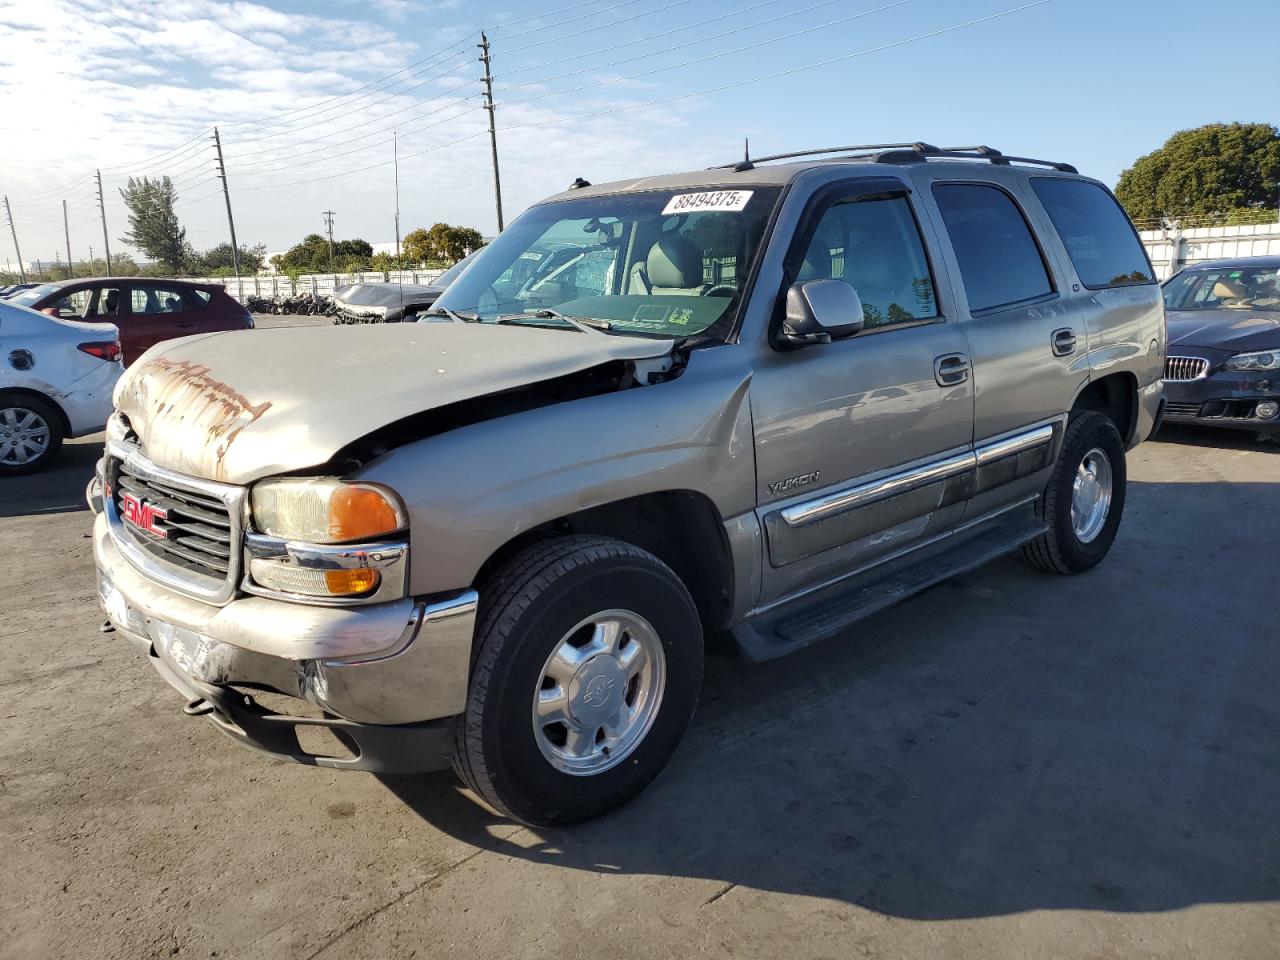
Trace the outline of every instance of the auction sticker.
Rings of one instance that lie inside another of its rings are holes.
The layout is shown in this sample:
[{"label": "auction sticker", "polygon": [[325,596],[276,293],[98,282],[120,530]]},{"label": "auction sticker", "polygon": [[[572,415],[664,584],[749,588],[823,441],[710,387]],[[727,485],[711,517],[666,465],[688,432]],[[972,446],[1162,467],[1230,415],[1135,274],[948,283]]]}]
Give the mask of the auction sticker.
[{"label": "auction sticker", "polygon": [[683,194],[672,197],[661,212],[662,217],[674,214],[710,211],[733,212],[742,212],[754,191],[732,190]]}]

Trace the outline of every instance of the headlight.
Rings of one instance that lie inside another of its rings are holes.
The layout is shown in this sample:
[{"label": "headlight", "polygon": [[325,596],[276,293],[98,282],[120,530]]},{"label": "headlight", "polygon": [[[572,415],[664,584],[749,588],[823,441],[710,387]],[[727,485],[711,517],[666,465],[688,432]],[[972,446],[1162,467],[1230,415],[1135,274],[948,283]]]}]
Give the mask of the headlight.
[{"label": "headlight", "polygon": [[346,483],[336,478],[287,478],[260,482],[251,490],[251,507],[254,524],[258,531],[287,540],[319,544],[350,543],[379,538],[403,529],[407,526],[406,513],[398,498],[388,490],[372,484]]},{"label": "headlight", "polygon": [[1267,371],[1280,370],[1280,349],[1275,350],[1237,354],[1224,362],[1223,369],[1231,371]]}]

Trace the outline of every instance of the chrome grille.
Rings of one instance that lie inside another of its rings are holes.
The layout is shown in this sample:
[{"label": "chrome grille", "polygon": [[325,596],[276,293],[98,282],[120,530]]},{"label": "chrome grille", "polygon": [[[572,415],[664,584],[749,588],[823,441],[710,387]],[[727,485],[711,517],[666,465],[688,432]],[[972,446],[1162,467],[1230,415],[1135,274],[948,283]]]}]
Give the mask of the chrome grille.
[{"label": "chrome grille", "polygon": [[1169,356],[1166,360],[1164,377],[1165,381],[1191,381],[1205,376],[1208,369],[1209,363],[1206,359],[1195,357]]},{"label": "chrome grille", "polygon": [[[155,466],[145,459],[134,445],[109,442],[106,474],[109,485],[108,518],[113,537],[127,558],[147,576],[189,595],[217,603],[231,599],[237,586],[242,564],[241,555],[243,488],[183,476]],[[148,511],[157,510],[151,530],[125,520],[124,499],[128,494]]]}]

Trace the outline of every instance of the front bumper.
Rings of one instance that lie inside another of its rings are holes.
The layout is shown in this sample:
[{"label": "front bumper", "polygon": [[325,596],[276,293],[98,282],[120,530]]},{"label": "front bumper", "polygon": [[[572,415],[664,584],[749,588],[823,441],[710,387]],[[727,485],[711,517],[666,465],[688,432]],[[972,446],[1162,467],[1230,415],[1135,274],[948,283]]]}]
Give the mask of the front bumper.
[{"label": "front bumper", "polygon": [[1257,416],[1257,403],[1268,400],[1280,403],[1280,372],[1239,373],[1220,370],[1194,380],[1165,381],[1164,387],[1167,403],[1165,422],[1280,433],[1280,416],[1268,419]]},{"label": "front bumper", "polygon": [[[177,593],[143,576],[119,551],[104,514],[97,513],[93,536],[100,600],[113,627],[147,655],[156,669],[190,701],[186,712],[204,716],[237,741],[278,758],[319,765],[391,772],[436,769],[447,763],[452,717],[465,709],[477,599],[474,590],[436,599],[411,599],[351,608],[312,606],[256,596],[242,596],[217,607]],[[298,727],[326,726],[355,754],[354,758],[326,756],[306,751],[296,737]],[[273,713],[255,702],[244,689],[273,691],[315,705],[322,718]],[[91,483],[87,498],[100,511],[100,494]]]}]

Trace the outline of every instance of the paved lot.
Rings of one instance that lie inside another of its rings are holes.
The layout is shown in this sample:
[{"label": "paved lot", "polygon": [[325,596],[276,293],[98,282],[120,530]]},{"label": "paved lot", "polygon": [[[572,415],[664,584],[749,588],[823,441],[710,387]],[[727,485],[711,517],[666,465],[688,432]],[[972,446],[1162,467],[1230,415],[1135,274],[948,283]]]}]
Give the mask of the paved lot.
[{"label": "paved lot", "polygon": [[1147,444],[1130,456],[1130,503],[1115,551],[1102,569],[1079,579],[1052,578],[1005,560],[874,618],[845,637],[767,666],[712,662],[700,711],[678,757],[650,791],[624,811],[574,831],[532,831],[500,820],[473,803],[450,775],[387,779],[264,762],[180,711],[179,698],[119,638],[98,633],[82,488],[98,452],[93,440],[71,444],[54,472],[0,485],[0,645],[6,660],[0,688],[0,958],[73,958],[724,957],[1275,958],[1280,940],[1280,614],[1280,453],[1210,435]]}]

